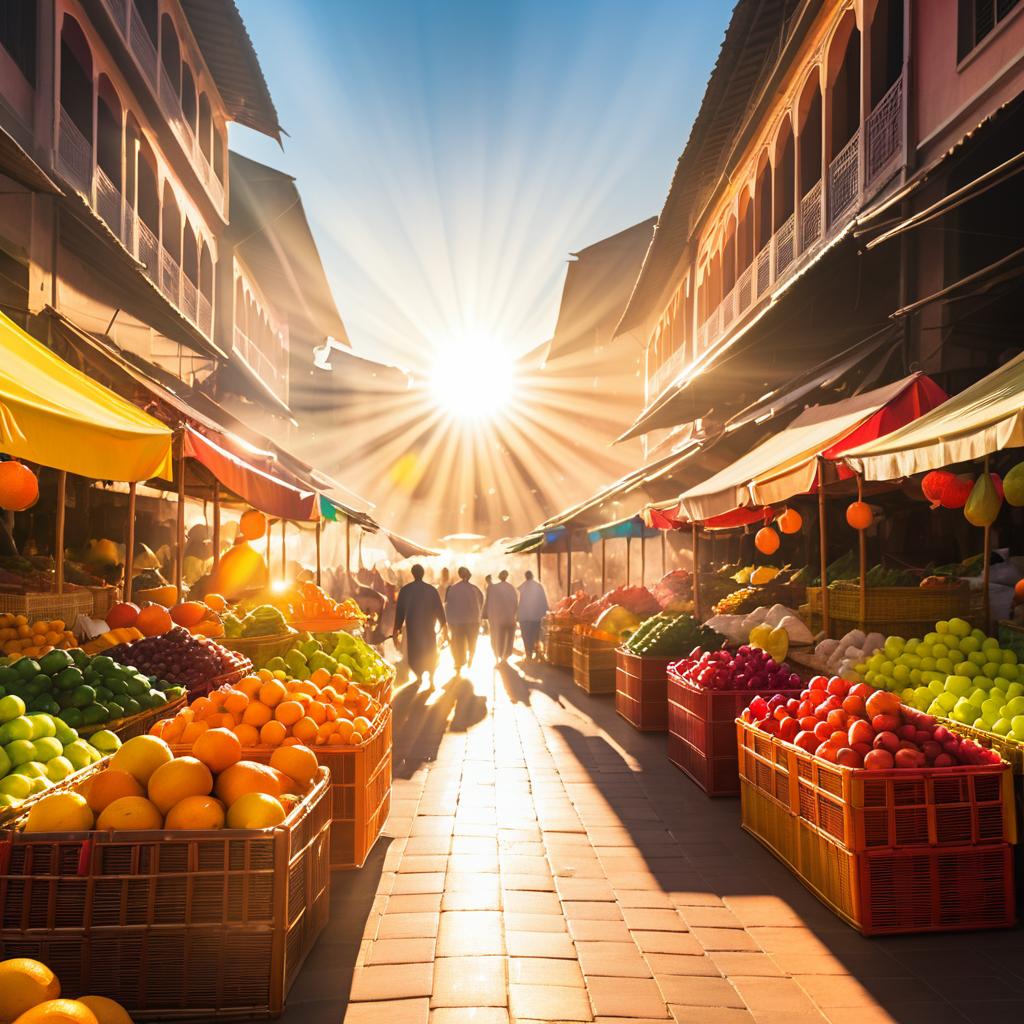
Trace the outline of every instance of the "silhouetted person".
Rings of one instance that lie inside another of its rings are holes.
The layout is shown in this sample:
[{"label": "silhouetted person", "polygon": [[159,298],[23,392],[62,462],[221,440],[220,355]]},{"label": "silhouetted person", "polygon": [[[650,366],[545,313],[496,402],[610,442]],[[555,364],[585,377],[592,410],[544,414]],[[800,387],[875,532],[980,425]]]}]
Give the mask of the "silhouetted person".
[{"label": "silhouetted person", "polygon": [[415,564],[411,570],[413,580],[400,589],[396,605],[394,637],[396,645],[400,643],[401,633],[405,629],[405,656],[411,672],[420,680],[423,675],[433,675],[438,664],[437,631],[439,626],[443,637],[447,638],[447,626],[444,610],[437,589],[423,580],[424,570],[423,565]]},{"label": "silhouetted person", "polygon": [[549,608],[546,592],[542,584],[534,578],[532,571],[526,570],[524,583],[519,586],[518,616],[524,647],[525,657],[530,660],[534,659],[540,635],[541,622]]},{"label": "silhouetted person", "polygon": [[484,598],[480,589],[470,582],[471,574],[468,568],[460,567],[457,572],[460,581],[449,587],[445,596],[445,608],[450,637],[451,646],[456,672],[460,673],[463,666],[471,666],[475,653],[477,639],[479,635]]},{"label": "silhouetted person", "polygon": [[512,652],[515,633],[518,598],[515,588],[507,581],[508,573],[505,569],[499,573],[499,581],[489,587],[485,599],[484,616],[489,622],[492,648],[498,664],[504,664]]}]

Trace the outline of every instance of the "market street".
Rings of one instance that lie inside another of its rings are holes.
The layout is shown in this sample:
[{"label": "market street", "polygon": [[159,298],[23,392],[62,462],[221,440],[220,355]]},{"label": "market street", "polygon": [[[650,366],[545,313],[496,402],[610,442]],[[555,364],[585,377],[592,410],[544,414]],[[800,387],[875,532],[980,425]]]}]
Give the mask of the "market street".
[{"label": "market street", "polygon": [[383,837],[362,872],[333,875],[332,917],[291,991],[284,1024],[457,1024],[462,1022],[664,1020],[710,1024],[796,1024],[825,1019],[836,1023],[992,1021],[1017,1010],[1024,973],[1024,939],[1020,931],[975,933],[967,950],[957,934],[864,939],[841,922],[740,828],[737,799],[710,800],[664,757],[665,735],[638,733],[615,714],[611,699],[587,696],[561,671],[518,662],[495,674],[489,650],[482,644],[470,680],[450,680],[432,695],[408,685],[396,694],[395,776],[392,813]]}]

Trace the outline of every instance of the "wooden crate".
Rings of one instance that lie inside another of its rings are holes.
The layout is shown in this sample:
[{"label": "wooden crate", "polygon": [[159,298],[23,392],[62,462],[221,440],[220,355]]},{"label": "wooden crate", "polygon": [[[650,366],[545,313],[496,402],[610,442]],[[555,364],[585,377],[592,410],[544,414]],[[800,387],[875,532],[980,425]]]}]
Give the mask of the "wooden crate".
[{"label": "wooden crate", "polygon": [[592,694],[602,694],[611,695],[615,693],[616,657],[618,639],[588,625],[577,625],[573,631],[573,678],[577,686]]}]

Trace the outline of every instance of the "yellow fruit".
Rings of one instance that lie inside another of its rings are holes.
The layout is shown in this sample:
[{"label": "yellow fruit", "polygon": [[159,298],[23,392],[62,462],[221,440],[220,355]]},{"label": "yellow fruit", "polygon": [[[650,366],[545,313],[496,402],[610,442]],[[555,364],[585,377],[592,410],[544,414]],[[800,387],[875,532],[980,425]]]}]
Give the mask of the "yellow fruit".
[{"label": "yellow fruit", "polygon": [[224,827],[225,815],[223,804],[212,796],[195,795],[186,797],[169,810],[163,826],[169,830],[196,830],[219,829]]},{"label": "yellow fruit", "polygon": [[24,828],[25,832],[72,832],[92,830],[94,819],[93,812],[84,796],[74,792],[60,792],[45,796],[30,808]]},{"label": "yellow fruit", "polygon": [[310,785],[317,774],[318,764],[315,753],[306,746],[292,746],[275,749],[270,759],[270,765],[296,781],[304,789]]},{"label": "yellow fruit", "polygon": [[168,744],[160,738],[150,735],[142,735],[127,740],[112,757],[109,766],[129,773],[145,786],[156,769],[174,757]]},{"label": "yellow fruit", "polygon": [[160,829],[163,824],[163,817],[157,807],[146,798],[127,796],[114,801],[100,814],[95,826],[100,830],[147,830]]},{"label": "yellow fruit", "polygon": [[102,996],[87,995],[79,997],[78,1001],[92,1011],[99,1024],[133,1024],[131,1018],[127,1012],[119,1003]]},{"label": "yellow fruit", "polygon": [[109,768],[92,777],[84,788],[84,794],[90,806],[95,813],[100,813],[113,801],[124,796],[145,796],[145,790],[133,776],[124,771]]},{"label": "yellow fruit", "polygon": [[162,814],[166,814],[171,808],[187,797],[208,795],[213,787],[213,777],[208,767],[195,757],[183,756],[174,759],[158,767],[149,780],[148,789],[148,798]]},{"label": "yellow fruit", "polygon": [[215,795],[224,802],[229,809],[241,796],[251,793],[261,793],[276,797],[280,795],[280,786],[274,773],[265,765],[247,761],[240,761],[219,774],[215,783]]},{"label": "yellow fruit", "polygon": [[25,1011],[42,1002],[58,998],[60,994],[60,984],[56,976],[46,965],[28,958],[15,958],[0,962],[0,1021],[12,1021]]},{"label": "yellow fruit", "polygon": [[98,1019],[89,1007],[77,1000],[67,999],[54,999],[39,1004],[27,1010],[14,1020],[14,1024],[99,1024]]},{"label": "yellow fruit", "polygon": [[274,827],[284,821],[286,815],[283,807],[278,799],[265,793],[251,792],[239,797],[228,809],[226,821],[229,828],[248,829],[258,829]]}]

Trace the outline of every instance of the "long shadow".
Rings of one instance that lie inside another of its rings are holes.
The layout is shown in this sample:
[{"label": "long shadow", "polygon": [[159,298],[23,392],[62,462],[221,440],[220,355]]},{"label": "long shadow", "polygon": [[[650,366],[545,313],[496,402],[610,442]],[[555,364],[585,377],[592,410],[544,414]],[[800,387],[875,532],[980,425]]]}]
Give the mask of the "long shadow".
[{"label": "long shadow", "polygon": [[[590,735],[570,724],[557,724],[553,728],[600,791],[603,799],[634,848],[642,854],[646,868],[665,892],[709,894],[744,905],[744,897],[774,898],[773,908],[756,924],[777,930],[764,939],[785,964],[784,970],[793,975],[817,973],[814,953],[825,953],[838,960],[875,1003],[901,1024],[987,1022],[1018,1013],[1024,1004],[1024,930],[970,932],[864,938],[831,912],[758,842],[741,830],[739,801],[735,798],[711,799],[667,760],[664,734],[641,734],[619,717],[608,700],[590,697],[561,672],[540,665],[526,678],[572,713],[583,715],[607,735]],[[821,948],[788,948],[786,929],[799,924],[811,929]],[[876,1020],[870,1007],[862,1009],[865,1019]]]}]

